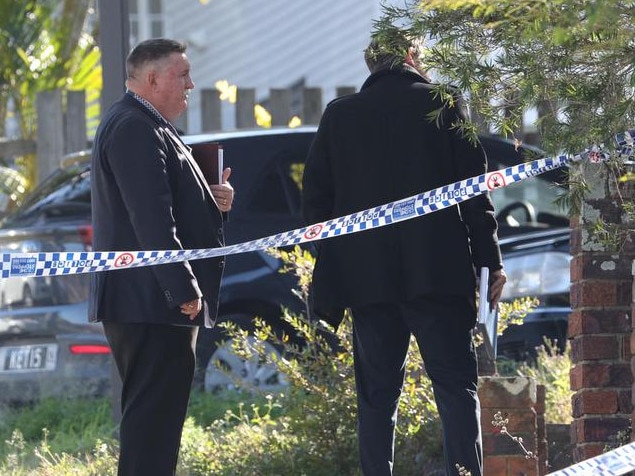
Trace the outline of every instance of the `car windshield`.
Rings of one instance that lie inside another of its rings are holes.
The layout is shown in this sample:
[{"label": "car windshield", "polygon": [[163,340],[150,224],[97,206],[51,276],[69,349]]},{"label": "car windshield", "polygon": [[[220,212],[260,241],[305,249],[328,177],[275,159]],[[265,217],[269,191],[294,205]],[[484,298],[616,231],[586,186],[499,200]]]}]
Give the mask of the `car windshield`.
[{"label": "car windshield", "polygon": [[[0,250],[7,252],[43,252],[60,251],[77,252],[90,250],[91,244],[90,209],[90,173],[87,163],[77,163],[59,169],[45,180],[28,196],[23,204],[11,214],[7,215],[0,223]],[[86,300],[88,295],[88,274],[47,277],[19,277],[3,280],[0,284],[0,310],[8,310],[41,306],[78,303]],[[55,228],[47,227],[54,223]]]},{"label": "car windshield", "polygon": [[547,180],[535,178],[530,178],[525,180],[491,192],[491,197],[497,211],[500,212],[510,205],[519,202],[525,204],[529,204],[532,208],[538,220],[545,215],[556,217],[565,218],[565,213],[562,208],[558,205],[557,200],[558,196],[562,193],[562,188],[558,185]]},{"label": "car windshield", "polygon": [[[562,184],[566,183],[566,171],[563,167],[509,185],[492,191],[490,195],[495,206],[500,227],[500,234],[505,235],[521,232],[520,228],[568,227],[569,221],[566,212],[559,204],[558,197],[566,191]],[[510,141],[485,137],[482,142],[487,154],[489,171],[500,170],[524,162],[530,161],[544,156],[541,150],[530,146],[522,146],[518,148]]]},{"label": "car windshield", "polygon": [[62,219],[72,216],[90,217],[90,172],[86,163],[78,163],[57,170],[28,195],[24,203],[15,211],[4,218],[0,223],[0,228],[29,226],[35,225],[40,221]]}]

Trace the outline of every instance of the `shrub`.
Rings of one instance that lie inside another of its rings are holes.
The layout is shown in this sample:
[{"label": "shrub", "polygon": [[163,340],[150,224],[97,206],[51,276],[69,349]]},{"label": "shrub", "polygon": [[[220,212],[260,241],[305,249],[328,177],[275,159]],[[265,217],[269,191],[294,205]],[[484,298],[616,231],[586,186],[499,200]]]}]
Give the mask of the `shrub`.
[{"label": "shrub", "polygon": [[[299,475],[358,475],[356,402],[350,316],[346,315],[343,323],[335,332],[321,321],[291,314],[285,310],[283,318],[290,324],[296,335],[277,335],[271,327],[261,319],[255,319],[254,339],[248,339],[248,332],[231,323],[224,323],[236,354],[247,360],[256,354],[261,360],[276,366],[279,371],[285,374],[290,386],[285,393],[274,397],[272,401],[283,408],[284,415],[265,427],[244,421],[238,427],[216,426],[211,429],[222,444],[231,435],[222,431],[240,432],[245,441],[251,441],[248,436],[249,431],[260,444],[263,437],[273,444],[264,463],[277,468],[275,473],[266,472],[267,468],[259,467],[260,474]],[[421,474],[425,469],[438,466],[442,455],[441,430],[430,381],[425,374],[414,338],[410,347],[403,394],[400,403],[395,452],[395,472],[402,475]],[[297,294],[307,304],[313,260],[310,254],[297,247],[291,252],[272,250],[271,254],[282,259],[285,265],[282,272],[293,272],[298,277],[299,287]],[[232,470],[212,474],[248,474],[250,458],[244,458],[245,466],[238,468],[235,462]],[[264,342],[269,342],[282,350],[283,359],[265,352]],[[241,446],[240,451],[260,452],[252,442]],[[217,451],[208,455],[207,460],[215,460]],[[257,460],[262,461],[263,455],[258,455]],[[236,386],[242,386],[243,382],[237,381]]]},{"label": "shrub", "polygon": [[535,361],[518,363],[510,361],[501,362],[498,366],[499,372],[503,375],[517,375],[534,378],[538,384],[544,385],[546,389],[545,406],[545,422],[569,424],[573,420],[571,400],[574,392],[570,388],[570,372],[571,368],[570,343],[566,344],[565,353],[559,353],[555,343],[545,340],[544,344],[537,348],[537,356]]},{"label": "shrub", "polygon": [[[273,438],[273,444],[266,461],[276,468],[278,455],[286,461],[276,473],[268,473],[260,466],[261,474],[357,475],[358,471],[356,420],[356,400],[351,335],[351,319],[347,314],[342,324],[335,333],[323,322],[309,317],[293,315],[285,311],[284,318],[295,332],[294,336],[278,335],[264,320],[256,319],[253,335],[257,339],[249,339],[249,333],[230,323],[223,324],[233,345],[233,351],[244,359],[252,359],[255,354],[263,361],[276,366],[278,371],[284,374],[290,385],[287,393],[275,397],[275,401],[285,410],[283,417],[270,423],[265,432],[261,426],[245,421],[239,430],[235,427],[228,431],[240,431],[242,437],[249,442],[249,433],[262,444],[268,438]],[[420,474],[440,467],[443,452],[440,422],[434,400],[431,382],[427,377],[414,339],[412,339],[408,357],[404,387],[400,402],[395,451],[394,473],[403,475]],[[286,263],[281,272],[293,272],[298,279],[299,286],[295,293],[305,302],[306,316],[310,315],[309,298],[310,279],[314,261],[309,253],[297,247],[292,251],[274,250],[269,252]],[[539,303],[533,297],[502,304],[498,332],[502,333],[507,326],[521,324],[525,315]],[[245,461],[245,466],[214,474],[224,475],[245,474],[252,459],[244,456],[234,461]],[[282,350],[283,358],[265,351],[265,341]],[[552,368],[545,356],[540,356],[540,362],[547,369]],[[223,457],[215,452],[207,455],[207,461]],[[250,445],[237,450],[243,452],[254,452]],[[275,450],[287,446],[287,454]],[[220,427],[216,426],[212,429],[218,436]],[[223,452],[233,452],[228,446]],[[244,382],[236,381],[239,388]],[[228,433],[220,438],[229,438]],[[304,342],[299,345],[292,342]]]},{"label": "shrub", "polygon": [[[291,314],[285,310],[284,317],[296,335],[278,335],[262,320],[256,318],[254,335],[231,324],[225,324],[237,355],[250,359],[254,353],[286,375],[289,386],[283,393],[266,395],[257,393],[257,389],[241,387],[245,382],[235,382],[243,391],[224,394],[193,393],[183,434],[178,476],[343,476],[358,476],[356,402],[350,316],[346,316],[336,333],[322,322]],[[19,414],[11,412],[0,427],[0,434],[7,443],[0,464],[0,474],[11,476],[49,475],[108,476],[116,474],[117,444],[111,437],[114,428],[110,419],[110,401],[101,402],[51,401]],[[425,373],[414,338],[409,349],[404,388],[400,402],[395,453],[394,473],[405,476],[443,472],[441,428],[430,381]],[[569,356],[559,356],[548,346],[538,351],[537,366],[517,365],[512,371],[533,377],[547,385],[547,420],[570,413],[570,402],[552,394],[556,388],[564,395],[568,385]],[[297,248],[291,252],[274,251],[286,263],[285,272],[294,272],[299,280],[298,296],[307,303],[313,257]],[[502,316],[512,314],[523,315],[533,304],[531,299],[501,311]],[[267,353],[264,344],[268,341],[281,349],[283,358]]]},{"label": "shrub", "polygon": [[3,417],[0,423],[0,442],[12,441],[14,445],[0,446],[0,457],[5,457],[7,450],[15,456],[19,447],[29,448],[44,440],[47,450],[57,453],[72,451],[91,451],[97,439],[113,434],[115,427],[110,415],[110,402],[106,399],[89,399],[85,400],[69,399],[55,399],[49,398],[31,406],[16,408],[6,407],[3,412]]}]

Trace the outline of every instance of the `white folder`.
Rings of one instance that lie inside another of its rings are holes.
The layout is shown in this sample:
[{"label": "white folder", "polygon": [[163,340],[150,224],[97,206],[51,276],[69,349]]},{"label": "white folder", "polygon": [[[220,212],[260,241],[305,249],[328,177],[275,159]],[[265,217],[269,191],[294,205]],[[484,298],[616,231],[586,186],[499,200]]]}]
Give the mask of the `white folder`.
[{"label": "white folder", "polygon": [[477,327],[483,336],[487,352],[492,359],[495,359],[497,354],[497,337],[498,315],[498,305],[494,310],[490,310],[490,304],[488,298],[489,272],[489,268],[483,267],[480,271],[479,302],[478,313],[478,320]]}]

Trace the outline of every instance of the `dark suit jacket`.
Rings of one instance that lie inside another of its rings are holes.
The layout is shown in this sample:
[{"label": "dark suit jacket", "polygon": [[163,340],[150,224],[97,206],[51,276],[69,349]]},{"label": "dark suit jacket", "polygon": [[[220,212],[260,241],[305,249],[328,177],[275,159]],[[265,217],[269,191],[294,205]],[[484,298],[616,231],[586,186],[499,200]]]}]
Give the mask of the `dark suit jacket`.
[{"label": "dark suit jacket", "polygon": [[[438,124],[430,120],[429,114],[443,107],[443,103],[433,92],[433,87],[412,68],[384,70],[371,75],[358,93],[337,99],[327,106],[306,162],[303,181],[303,214],[309,225],[401,199],[486,172],[486,159],[483,149],[459,134],[451,124],[464,115],[460,107],[445,108]],[[439,294],[475,297],[475,268],[486,266],[493,270],[502,268],[493,205],[488,195],[482,195],[456,206],[421,217],[376,229],[320,241],[313,279],[313,304],[319,315],[338,326],[344,308],[383,302],[397,302],[428,294]]]},{"label": "dark suit jacket", "polygon": [[[223,245],[223,218],[187,147],[180,141],[177,134],[133,97],[127,94],[110,108],[98,128],[93,149],[91,173],[94,250],[162,250],[212,248]],[[207,303],[211,318],[216,318],[220,283],[224,266],[223,257],[200,260],[96,273],[92,275],[89,311],[89,319],[93,321],[109,320],[128,323],[138,322],[164,324],[203,325],[203,312],[193,322],[180,312],[179,305],[202,296]]]}]

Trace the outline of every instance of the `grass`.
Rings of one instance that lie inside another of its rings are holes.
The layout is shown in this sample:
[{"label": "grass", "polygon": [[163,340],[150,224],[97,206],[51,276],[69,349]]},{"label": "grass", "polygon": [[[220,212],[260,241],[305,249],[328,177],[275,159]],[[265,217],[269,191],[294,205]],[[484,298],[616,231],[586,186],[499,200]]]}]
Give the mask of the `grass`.
[{"label": "grass", "polygon": [[[311,392],[292,395],[257,396],[249,392],[234,391],[216,394],[193,392],[184,431],[178,476],[245,476],[256,475],[298,476],[304,474],[318,476],[334,474],[334,470],[343,476],[358,476],[354,422],[350,407],[354,393],[346,378],[338,385],[313,382]],[[36,405],[13,408],[0,408],[0,474],[5,476],[115,476],[117,446],[109,399],[89,400],[59,400],[47,399]],[[441,454],[433,450],[441,444],[437,418],[432,403],[425,409],[418,408],[426,401],[425,382],[407,382],[403,397],[396,467],[405,475],[420,474],[424,468],[435,468]],[[565,384],[570,364],[567,354],[558,356],[544,349],[539,353],[537,366],[514,365],[509,371],[530,376],[547,385],[547,421],[570,418],[570,391]],[[426,429],[411,427],[416,423],[423,425]],[[319,367],[324,368],[327,363],[322,361]]]},{"label": "grass", "polygon": [[[59,460],[64,455],[91,455],[104,443],[111,447],[116,444],[115,433],[117,428],[111,417],[111,402],[109,398],[96,399],[75,400],[47,399],[35,404],[16,407],[5,406],[0,409],[0,473],[16,475],[29,474],[28,469],[42,465],[43,461]],[[239,412],[244,405],[259,404],[265,401],[265,397],[257,397],[235,391],[221,394],[210,395],[197,392],[193,392],[188,412],[189,425],[194,426],[207,427],[214,421],[222,419],[228,411]]]}]

